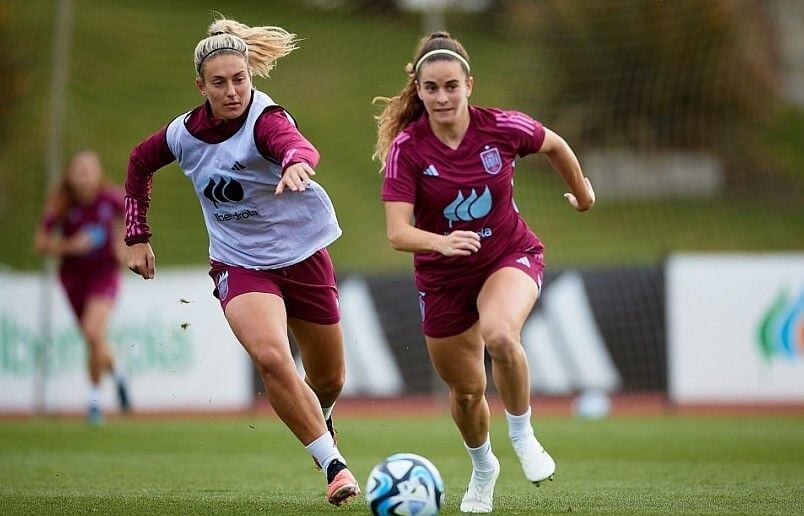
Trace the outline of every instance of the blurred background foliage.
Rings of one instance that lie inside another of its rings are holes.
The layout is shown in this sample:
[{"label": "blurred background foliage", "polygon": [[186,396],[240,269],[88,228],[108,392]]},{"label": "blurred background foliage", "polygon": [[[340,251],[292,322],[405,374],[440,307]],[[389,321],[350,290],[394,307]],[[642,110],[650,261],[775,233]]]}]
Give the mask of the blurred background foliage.
[{"label": "blurred background foliage", "polygon": [[779,62],[771,15],[765,3],[727,0],[656,2],[558,2],[516,2],[518,15],[509,17],[520,22],[517,30],[530,48],[539,49],[545,66],[535,76],[545,94],[534,108],[574,129],[566,135],[572,140],[603,147],[619,146],[641,149],[670,148],[711,150],[726,161],[727,176],[732,180],[758,178],[754,172],[759,166],[770,172],[778,172],[779,163],[769,163],[763,158],[772,154],[766,141],[755,141],[755,135],[767,133],[778,115],[781,100],[776,93]]},{"label": "blurred background foliage", "polygon": [[[643,199],[599,198],[597,208],[583,215],[572,212],[562,197],[564,184],[540,156],[521,160],[517,167],[516,204],[547,246],[547,263],[560,266],[657,263],[672,251],[782,251],[804,249],[804,115],[801,107],[784,97],[777,10],[793,2],[736,0],[614,1],[603,0],[485,1],[477,12],[449,7],[438,20],[469,49],[476,83],[472,103],[526,111],[566,138],[582,160],[588,151],[625,149],[640,154],[686,149],[713,155],[723,164],[725,188],[708,196],[661,195]],[[216,10],[248,24],[280,25],[302,37],[301,48],[281,61],[270,79],[254,81],[296,117],[301,130],[322,152],[317,178],[333,199],[345,235],[330,248],[339,272],[391,272],[409,269],[411,256],[391,250],[385,239],[378,163],[370,161],[375,137],[373,96],[397,94],[405,82],[404,67],[432,17],[402,9],[393,1],[311,1],[275,0],[270,2],[73,0],[61,161],[81,147],[98,149],[110,179],[123,183],[129,152],[138,142],[202,100],[193,85],[192,52]],[[50,122],[56,3],[48,0],[0,0],[0,73],[4,80],[4,101],[0,106],[0,265],[23,270],[37,269],[41,262],[32,250],[32,236],[48,186],[46,150]],[[206,233],[193,190],[175,163],[156,174],[150,220],[158,265],[205,265],[207,255]]]}]

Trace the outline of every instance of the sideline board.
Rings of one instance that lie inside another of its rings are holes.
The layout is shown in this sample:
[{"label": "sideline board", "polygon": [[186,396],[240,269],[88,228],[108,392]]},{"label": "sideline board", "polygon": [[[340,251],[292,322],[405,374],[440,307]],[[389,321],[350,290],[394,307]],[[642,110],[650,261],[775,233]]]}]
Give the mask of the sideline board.
[{"label": "sideline board", "polygon": [[[133,407],[137,410],[234,410],[251,406],[253,399],[251,364],[247,355],[233,336],[216,301],[211,295],[212,284],[205,269],[161,269],[154,280],[145,281],[131,274],[124,274],[119,300],[110,322],[109,335],[115,356],[126,364],[130,377]],[[0,412],[83,411],[87,404],[88,381],[85,346],[57,278],[44,278],[39,274],[0,274]],[[102,405],[112,410],[117,406],[113,382],[107,377],[102,385]]]},{"label": "sideline board", "polygon": [[669,391],[672,400],[679,403],[804,402],[804,253],[784,254],[745,254],[677,255],[670,258],[666,266]]}]

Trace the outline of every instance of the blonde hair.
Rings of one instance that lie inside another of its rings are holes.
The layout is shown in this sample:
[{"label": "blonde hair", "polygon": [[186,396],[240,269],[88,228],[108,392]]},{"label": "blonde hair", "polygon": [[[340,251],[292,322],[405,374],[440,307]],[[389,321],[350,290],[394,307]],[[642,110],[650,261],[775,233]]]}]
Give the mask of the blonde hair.
[{"label": "blonde hair", "polygon": [[278,59],[287,55],[297,48],[298,39],[295,34],[290,33],[281,27],[271,26],[250,27],[237,21],[225,18],[222,14],[216,13],[216,18],[208,28],[208,36],[200,41],[196,46],[194,53],[194,65],[197,78],[203,78],[203,64],[209,57],[220,54],[240,54],[245,58],[252,72],[258,76],[267,77]]},{"label": "blonde hair", "polygon": [[399,94],[393,97],[375,97],[372,103],[384,106],[380,114],[374,117],[377,121],[377,140],[372,158],[378,160],[383,166],[392,142],[407,125],[422,116],[425,110],[424,105],[418,96],[416,83],[421,65],[430,62],[440,60],[452,60],[459,63],[468,77],[470,74],[468,54],[462,45],[447,32],[441,31],[432,33],[421,39],[414,54],[413,62],[407,63],[405,69],[408,79],[407,83]]}]

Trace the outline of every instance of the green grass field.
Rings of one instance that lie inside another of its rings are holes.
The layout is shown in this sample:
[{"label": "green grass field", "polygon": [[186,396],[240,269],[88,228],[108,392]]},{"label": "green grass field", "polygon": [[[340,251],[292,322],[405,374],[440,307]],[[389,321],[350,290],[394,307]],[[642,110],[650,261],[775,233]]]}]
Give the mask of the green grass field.
[{"label": "green grass field", "polygon": [[[323,474],[315,471],[311,460],[282,424],[270,416],[223,418],[112,420],[98,430],[79,420],[0,421],[0,514],[307,514],[368,513],[363,497],[340,509],[325,502]],[[503,467],[495,495],[495,514],[804,514],[804,416],[752,417],[688,417],[684,416],[618,417],[596,422],[550,417],[538,423],[539,436],[559,462],[555,481],[536,488],[523,479],[507,438],[503,419],[492,421],[492,443]],[[337,420],[340,447],[362,484],[375,463],[388,454],[403,450],[430,457],[440,470],[447,486],[444,514],[455,514],[469,474],[469,460],[448,417],[378,417],[342,417]]]}]

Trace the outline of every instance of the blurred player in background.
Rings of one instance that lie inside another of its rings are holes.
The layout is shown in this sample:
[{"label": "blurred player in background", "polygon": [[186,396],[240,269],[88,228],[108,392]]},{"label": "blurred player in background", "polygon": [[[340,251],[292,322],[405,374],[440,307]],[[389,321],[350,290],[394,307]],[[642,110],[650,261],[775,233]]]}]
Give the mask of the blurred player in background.
[{"label": "blurred player in background", "polygon": [[[155,265],[146,216],[149,206],[153,173],[176,160],[194,187],[202,208],[210,243],[210,275],[229,326],[257,366],[273,409],[328,475],[327,501],[337,506],[359,493],[359,486],[335,444],[331,416],[332,408],[344,385],[345,365],[335,272],[326,248],[342,234],[331,201],[322,187],[311,180],[320,155],[298,130],[292,117],[267,95],[252,88],[252,73],[266,78],[277,60],[296,49],[296,36],[278,27],[251,27],[221,17],[209,26],[209,35],[197,44],[194,55],[197,88],[207,100],[191,111],[181,115],[138,145],[131,154],[126,185],[126,242],[129,247],[128,267],[146,279],[154,277]],[[304,381],[299,376],[288,344],[288,326],[298,345],[306,374]]]},{"label": "blurred player in background", "polygon": [[88,362],[90,385],[87,417],[92,424],[101,424],[103,420],[100,398],[100,385],[104,371],[112,373],[115,379],[120,406],[123,411],[129,411],[129,400],[126,372],[121,361],[113,358],[106,336],[108,322],[117,296],[120,280],[120,266],[124,258],[123,231],[123,196],[121,190],[105,182],[99,155],[94,151],[86,150],[77,153],[72,157],[57,187],[47,200],[42,218],[35,237],[35,246],[40,253],[57,257],[60,261],[59,276],[88,348]]},{"label": "blurred player in background", "polygon": [[395,249],[414,253],[415,276],[428,352],[435,369],[449,387],[451,413],[474,465],[469,484],[461,503],[462,512],[491,512],[493,505],[493,489],[501,468],[489,441],[489,409],[485,395],[484,348],[491,357],[494,381],[505,408],[511,440],[527,479],[537,484],[554,475],[555,463],[536,438],[531,423],[529,367],[520,340],[521,329],[539,296],[543,271],[543,245],[528,227],[513,202],[514,158],[530,154],[543,153],[572,191],[564,195],[577,211],[589,210],[596,200],[590,182],[583,175],[575,155],[563,139],[524,113],[469,106],[473,83],[468,56],[463,46],[446,32],[438,32],[423,38],[406,70],[409,80],[399,96],[378,99],[386,104],[378,119],[378,137],[375,156],[384,163],[384,179],[381,196],[385,206],[388,239]]}]

